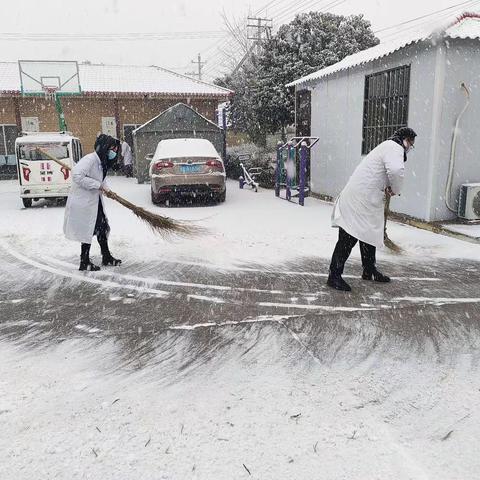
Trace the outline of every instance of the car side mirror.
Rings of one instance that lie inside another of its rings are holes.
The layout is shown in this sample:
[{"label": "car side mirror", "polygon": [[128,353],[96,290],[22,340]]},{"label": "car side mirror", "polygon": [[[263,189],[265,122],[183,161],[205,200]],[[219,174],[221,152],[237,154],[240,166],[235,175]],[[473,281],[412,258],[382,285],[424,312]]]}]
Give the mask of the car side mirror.
[{"label": "car side mirror", "polygon": [[147,154],[145,157],[146,160],[151,161],[153,160],[154,155],[152,152],[151,154]]}]

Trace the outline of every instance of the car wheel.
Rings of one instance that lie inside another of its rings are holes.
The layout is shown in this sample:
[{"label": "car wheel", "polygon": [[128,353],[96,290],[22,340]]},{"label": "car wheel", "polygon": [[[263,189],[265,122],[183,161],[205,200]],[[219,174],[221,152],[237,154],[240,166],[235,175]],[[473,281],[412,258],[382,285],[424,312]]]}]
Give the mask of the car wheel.
[{"label": "car wheel", "polygon": [[225,191],[221,193],[218,197],[218,201],[221,203],[225,202],[226,198],[226,190],[223,190]]},{"label": "car wheel", "polygon": [[30,208],[32,205],[32,199],[30,198],[22,198],[22,201],[25,208]]}]

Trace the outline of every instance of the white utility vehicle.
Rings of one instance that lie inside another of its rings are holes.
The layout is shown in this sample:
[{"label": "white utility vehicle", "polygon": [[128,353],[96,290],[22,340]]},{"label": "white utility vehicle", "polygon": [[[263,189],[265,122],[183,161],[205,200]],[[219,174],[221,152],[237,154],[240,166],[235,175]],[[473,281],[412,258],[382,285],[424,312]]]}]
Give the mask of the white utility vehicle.
[{"label": "white utility vehicle", "polygon": [[39,148],[47,152],[71,168],[82,156],[82,149],[80,141],[69,132],[36,133],[24,133],[16,139],[16,152],[18,175],[20,186],[20,196],[26,208],[31,207],[33,202],[43,198],[54,198],[65,202],[70,190],[72,179],[71,172],[44,155],[38,150]]}]

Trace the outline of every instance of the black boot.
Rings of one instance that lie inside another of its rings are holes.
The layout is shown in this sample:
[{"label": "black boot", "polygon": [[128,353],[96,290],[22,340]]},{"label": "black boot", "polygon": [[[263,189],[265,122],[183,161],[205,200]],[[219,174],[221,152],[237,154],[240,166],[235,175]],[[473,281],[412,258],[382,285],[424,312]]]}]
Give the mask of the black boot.
[{"label": "black boot", "polygon": [[338,274],[334,274],[330,273],[330,274],[327,281],[327,285],[330,287],[340,291],[350,292],[351,288],[348,284],[348,283],[343,280],[342,276]]},{"label": "black boot", "polygon": [[111,254],[108,246],[108,242],[107,237],[104,233],[100,235],[97,235],[97,239],[99,243],[101,249],[102,255],[102,265],[107,266],[118,266],[123,262],[119,259],[114,258]]},{"label": "black boot", "polygon": [[102,256],[102,265],[107,266],[117,266],[121,265],[122,261],[122,260],[114,258],[113,256],[109,255],[107,256]]},{"label": "black boot", "polygon": [[391,282],[391,278],[385,275],[375,269],[371,272],[364,270],[362,277],[363,280],[372,280],[376,282],[383,283],[387,283]]},{"label": "black boot", "polygon": [[100,267],[97,266],[92,263],[89,258],[90,244],[88,244],[82,243],[81,248],[81,253],[79,270],[82,271],[99,271]]}]

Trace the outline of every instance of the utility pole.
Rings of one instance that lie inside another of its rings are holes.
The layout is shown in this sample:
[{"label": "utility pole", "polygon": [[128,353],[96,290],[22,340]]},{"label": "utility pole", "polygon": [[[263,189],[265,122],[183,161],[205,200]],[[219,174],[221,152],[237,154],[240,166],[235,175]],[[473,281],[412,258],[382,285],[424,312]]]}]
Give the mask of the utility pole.
[{"label": "utility pole", "polygon": [[273,20],[271,19],[254,17],[248,17],[247,30],[247,39],[252,41],[252,43],[248,50],[232,72],[234,74],[241,69],[244,64],[253,53],[260,54],[263,42],[267,39],[271,39],[271,33],[273,26]]},{"label": "utility pole", "polygon": [[261,49],[261,45],[265,39],[270,39],[273,26],[273,21],[272,19],[256,17],[247,17],[247,38],[253,41],[254,50],[256,50],[257,55]]},{"label": "utility pole", "polygon": [[192,60],[191,62],[192,64],[196,64],[198,69],[198,72],[188,72],[184,74],[190,76],[198,77],[199,80],[202,80],[202,72],[203,68],[206,64],[206,62],[202,62],[201,58],[201,54],[198,54],[197,60],[196,61]]}]

